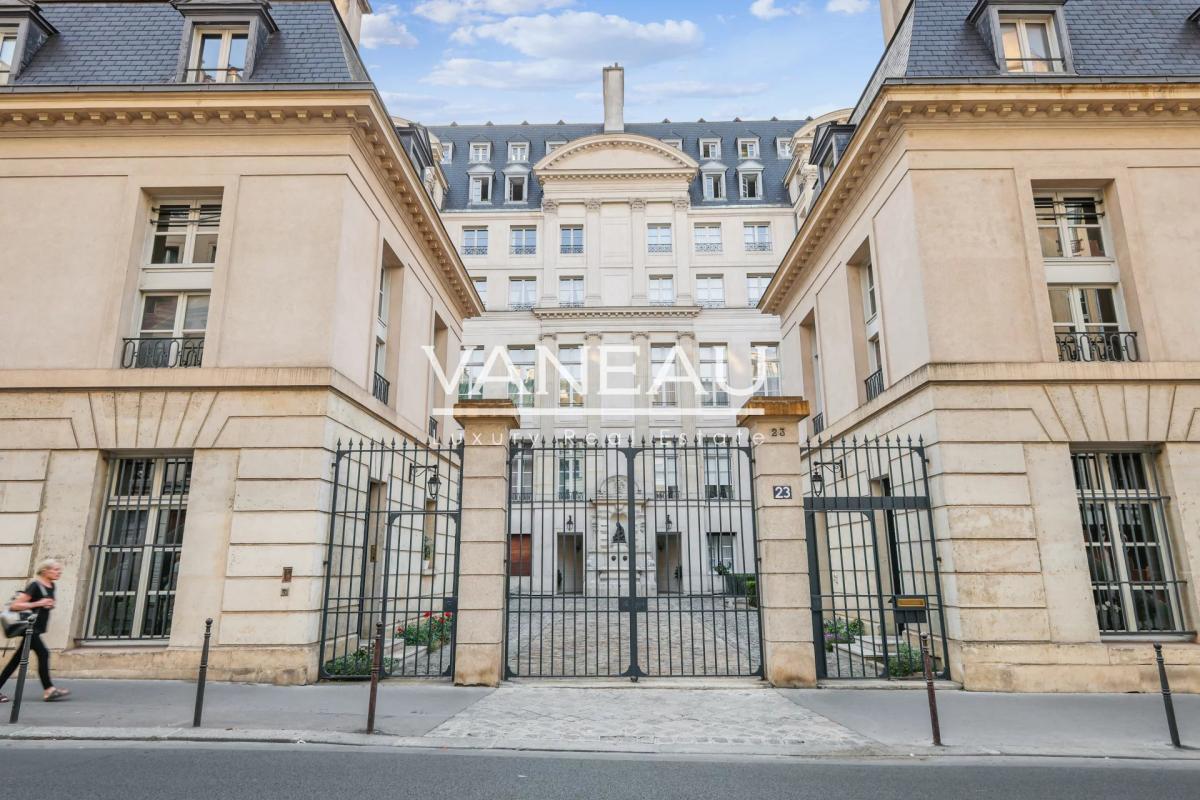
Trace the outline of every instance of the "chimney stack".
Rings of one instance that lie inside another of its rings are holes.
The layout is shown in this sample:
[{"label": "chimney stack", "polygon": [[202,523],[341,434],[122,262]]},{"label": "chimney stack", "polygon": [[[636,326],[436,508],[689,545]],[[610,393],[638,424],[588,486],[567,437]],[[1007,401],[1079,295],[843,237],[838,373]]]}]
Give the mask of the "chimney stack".
[{"label": "chimney stack", "polygon": [[359,44],[362,20],[363,15],[373,13],[369,0],[334,0],[334,4],[343,21],[346,28],[355,44]]},{"label": "chimney stack", "polygon": [[603,69],[604,133],[623,132],[624,128],[623,114],[624,98],[624,69],[617,64]]}]

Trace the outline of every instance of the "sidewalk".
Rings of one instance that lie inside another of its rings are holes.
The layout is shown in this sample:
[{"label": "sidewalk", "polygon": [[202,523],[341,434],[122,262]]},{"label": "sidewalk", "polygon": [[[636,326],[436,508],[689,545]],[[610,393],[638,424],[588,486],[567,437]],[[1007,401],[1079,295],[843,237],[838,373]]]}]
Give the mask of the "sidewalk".
[{"label": "sidewalk", "polygon": [[[925,692],[889,690],[774,690],[758,682],[714,682],[689,688],[663,688],[663,683],[605,684],[591,689],[516,683],[496,689],[457,688],[441,682],[382,684],[379,695],[376,736],[363,734],[368,700],[367,684],[325,684],[303,687],[209,683],[202,729],[191,728],[194,684],[170,681],[71,680],[74,696],[66,702],[43,703],[37,690],[27,693],[19,725],[6,725],[10,706],[0,706],[0,739],[267,741],[453,749],[496,749],[735,755],[870,757],[946,755],[1001,755],[1200,759],[1200,749],[1171,749],[1159,695],[1017,695],[940,691],[938,697],[945,748],[931,747]],[[1200,695],[1176,695],[1176,710],[1185,745],[1200,747]]]}]

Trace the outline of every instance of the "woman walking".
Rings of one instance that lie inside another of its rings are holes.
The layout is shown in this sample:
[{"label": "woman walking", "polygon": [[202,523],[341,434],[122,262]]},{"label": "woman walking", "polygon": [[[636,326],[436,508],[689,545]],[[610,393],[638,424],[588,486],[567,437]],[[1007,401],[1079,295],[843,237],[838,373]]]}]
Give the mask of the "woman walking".
[{"label": "woman walking", "polygon": [[[41,636],[46,632],[51,610],[55,605],[55,592],[56,582],[62,575],[62,564],[55,559],[47,559],[38,565],[34,579],[13,601],[10,606],[13,611],[37,611],[36,624],[24,634],[31,637],[30,646],[38,661],[38,674],[44,690],[43,700],[52,701],[64,698],[70,694],[69,690],[57,688],[53,685],[50,675],[50,656]],[[0,690],[19,666],[23,647],[19,644],[11,658],[0,674]],[[0,703],[8,703],[10,698],[0,692]]]}]

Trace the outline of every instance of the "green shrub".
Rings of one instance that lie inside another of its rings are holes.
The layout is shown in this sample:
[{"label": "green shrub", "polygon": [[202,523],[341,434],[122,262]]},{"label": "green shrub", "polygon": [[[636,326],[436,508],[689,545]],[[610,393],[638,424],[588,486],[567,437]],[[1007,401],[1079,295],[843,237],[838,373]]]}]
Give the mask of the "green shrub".
[{"label": "green shrub", "polygon": [[[324,673],[331,676],[365,676],[370,675],[372,664],[372,658],[371,651],[367,648],[361,648],[356,651],[327,661],[324,666]],[[382,660],[384,674],[393,671],[396,660],[385,656]]]},{"label": "green shrub", "polygon": [[424,645],[430,650],[436,650],[451,640],[453,615],[451,611],[436,616],[429,612],[425,612],[422,618],[414,623],[398,627],[393,637],[402,639],[406,645]]},{"label": "green shrub", "polygon": [[923,673],[923,659],[919,648],[914,648],[906,643],[898,643],[894,651],[889,653],[888,664],[889,675],[893,677],[906,677],[918,673]]}]

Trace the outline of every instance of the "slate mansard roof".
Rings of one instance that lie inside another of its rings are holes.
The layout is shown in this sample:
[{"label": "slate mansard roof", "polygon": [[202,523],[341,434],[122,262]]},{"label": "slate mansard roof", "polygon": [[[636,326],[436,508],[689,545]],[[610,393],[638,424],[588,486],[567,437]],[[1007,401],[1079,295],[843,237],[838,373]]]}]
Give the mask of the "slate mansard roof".
[{"label": "slate mansard roof", "polygon": [[851,121],[858,122],[884,83],[924,83],[980,81],[1074,83],[1132,79],[1169,80],[1200,78],[1200,27],[1193,16],[1199,0],[1065,0],[1062,4],[1074,72],[1015,78],[1002,74],[991,45],[977,24],[968,19],[981,0],[915,0],[897,30],[864,93]]},{"label": "slate mansard roof", "polygon": [[168,2],[58,2],[43,0],[38,4],[41,14],[58,32],[46,39],[5,89],[93,86],[168,85],[223,90],[239,87],[262,89],[271,84],[286,84],[288,89],[300,84],[369,83],[369,78],[333,4],[314,0],[277,0],[269,5],[271,16],[278,28],[259,50],[253,74],[237,84],[179,84],[176,80],[185,26],[185,17]]},{"label": "slate mansard roof", "polygon": [[[625,131],[661,140],[681,139],[684,152],[704,167],[706,161],[700,157],[699,139],[719,138],[721,142],[721,162],[726,168],[726,198],[716,201],[704,201],[700,177],[693,180],[690,190],[692,203],[696,208],[747,205],[791,206],[784,180],[791,159],[777,157],[776,138],[788,139],[805,124],[805,120],[771,120],[674,123],[625,123]],[[529,142],[530,150],[527,166],[531,167],[545,155],[547,142],[567,142],[603,132],[602,123],[430,126],[430,130],[444,143],[453,143],[452,163],[441,165],[449,186],[444,211],[538,210],[541,202],[541,189],[535,176],[530,179],[525,203],[507,203],[504,199],[503,171],[508,165],[508,142]],[[763,198],[756,200],[739,200],[737,142],[739,138],[757,138],[759,142],[758,162],[762,164]],[[491,160],[489,164],[494,180],[492,203],[469,204],[469,159],[470,143],[491,142]]]}]

